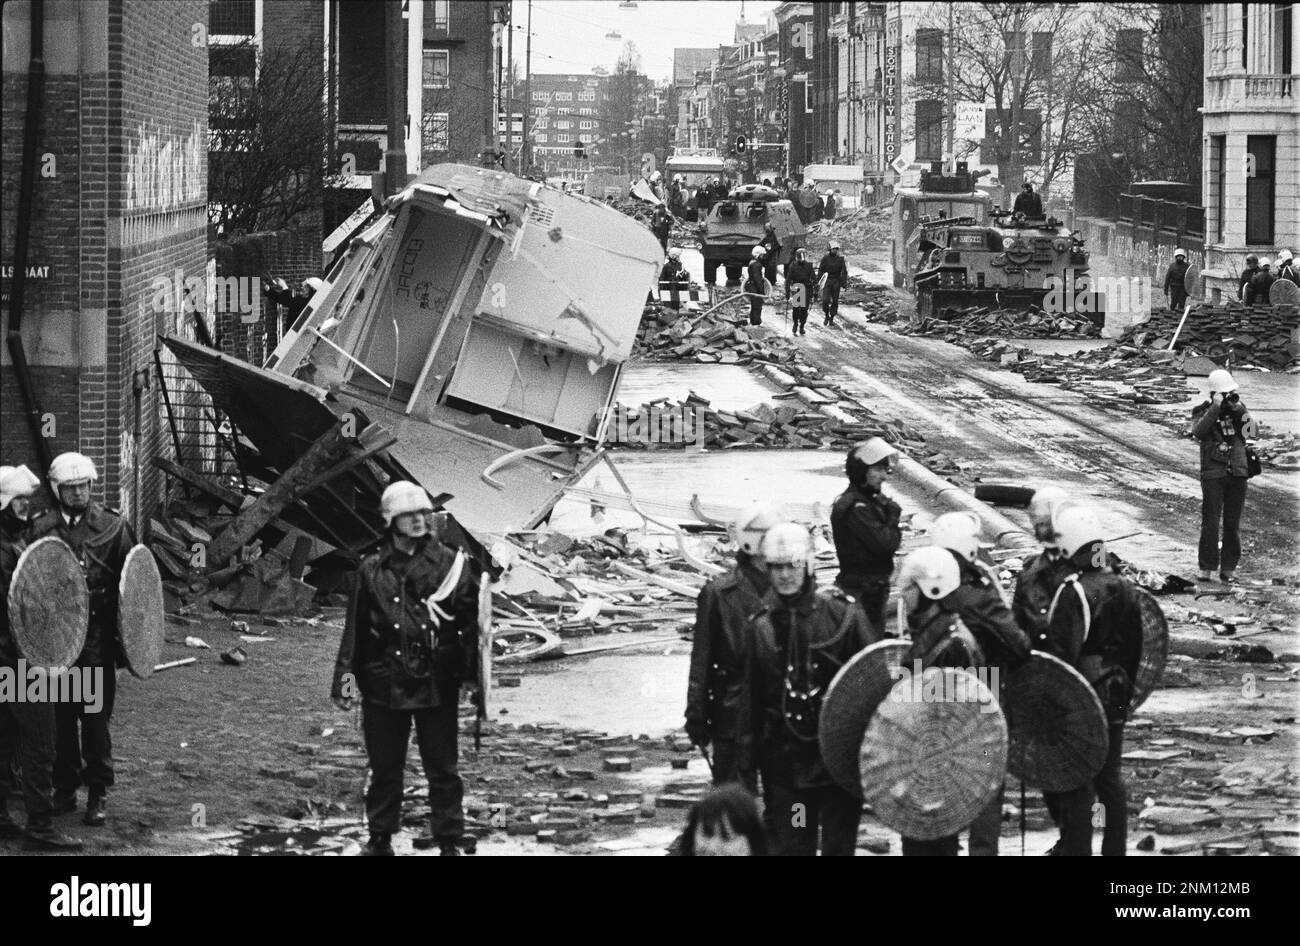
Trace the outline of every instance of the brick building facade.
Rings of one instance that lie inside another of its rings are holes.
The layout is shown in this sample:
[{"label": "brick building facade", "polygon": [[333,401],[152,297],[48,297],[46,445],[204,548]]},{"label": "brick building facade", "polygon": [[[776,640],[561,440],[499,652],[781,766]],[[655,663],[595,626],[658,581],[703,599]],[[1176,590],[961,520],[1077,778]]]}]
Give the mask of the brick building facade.
[{"label": "brick building facade", "polygon": [[[94,495],[129,514],[150,512],[160,499],[161,476],[143,459],[167,449],[157,383],[154,379],[141,398],[141,423],[137,431],[132,374],[153,369],[157,333],[165,331],[193,332],[193,315],[158,308],[158,279],[202,277],[206,270],[207,49],[203,41],[209,5],[201,0],[175,0],[164,5],[143,0],[52,1],[44,3],[43,48],[46,74],[36,141],[37,175],[32,197],[28,268],[36,267],[24,295],[22,338],[52,455],[75,448],[93,457],[101,473]],[[27,106],[32,6],[26,2],[4,5],[3,241],[6,267],[12,267]],[[0,365],[0,427],[5,462],[39,466],[38,453],[7,350]],[[6,279],[4,320],[8,329],[10,279]],[[133,495],[139,469],[139,495]]]}]

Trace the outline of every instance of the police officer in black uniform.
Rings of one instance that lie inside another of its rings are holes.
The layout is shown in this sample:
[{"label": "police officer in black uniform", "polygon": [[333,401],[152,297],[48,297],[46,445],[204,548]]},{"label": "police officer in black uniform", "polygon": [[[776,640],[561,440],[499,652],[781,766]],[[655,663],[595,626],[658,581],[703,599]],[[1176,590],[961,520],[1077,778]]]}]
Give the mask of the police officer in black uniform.
[{"label": "police officer in black uniform", "polygon": [[389,531],[378,549],[362,559],[335,667],[332,698],[342,710],[361,702],[363,732],[372,775],[365,801],[371,839],[362,852],[368,855],[392,855],[391,837],[400,827],[404,766],[413,723],[428,786],[431,837],[445,855],[457,855],[464,831],[463,784],[457,770],[458,704],[461,683],[477,679],[479,567],[462,551],[446,546],[430,530],[431,501],[423,488],[401,480],[385,488],[380,507]]},{"label": "police officer in black uniform", "polygon": [[90,610],[87,639],[75,666],[100,671],[102,704],[98,712],[88,712],[86,703],[61,703],[56,707],[57,735],[53,805],[57,813],[76,809],[76,792],[81,783],[89,786],[84,824],[99,827],[106,822],[107,793],[114,783],[110,722],[115,700],[116,668],[125,665],[118,634],[118,598],[121,575],[127,555],[136,542],[130,527],[119,514],[90,499],[91,485],[97,478],[95,466],[87,456],[70,452],[55,457],[48,474],[58,501],[57,507],[37,518],[32,524],[31,542],[53,534],[69,545],[81,564],[90,594]]},{"label": "police officer in black uniform", "polygon": [[846,460],[846,472],[850,486],[834,502],[830,516],[833,536],[840,567],[835,584],[860,601],[873,627],[883,632],[890,580],[894,568],[894,556],[901,544],[900,507],[882,493],[881,487],[892,471],[899,455],[898,451],[881,438],[872,438],[850,450]]}]

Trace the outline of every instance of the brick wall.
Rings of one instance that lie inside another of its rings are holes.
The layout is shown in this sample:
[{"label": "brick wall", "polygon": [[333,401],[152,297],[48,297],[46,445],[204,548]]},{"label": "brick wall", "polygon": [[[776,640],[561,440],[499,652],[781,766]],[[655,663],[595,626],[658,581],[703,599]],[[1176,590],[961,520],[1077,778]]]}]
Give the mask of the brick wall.
[{"label": "brick wall", "polygon": [[258,298],[256,323],[245,323],[238,312],[218,313],[216,319],[219,346],[224,353],[260,365],[279,342],[279,329],[288,312],[260,293],[262,276],[282,277],[293,291],[305,278],[322,276],[322,251],[320,239],[311,233],[300,230],[282,230],[270,232],[241,235],[227,240],[215,240],[210,243],[210,252],[216,263],[217,276],[243,277],[255,282]]}]

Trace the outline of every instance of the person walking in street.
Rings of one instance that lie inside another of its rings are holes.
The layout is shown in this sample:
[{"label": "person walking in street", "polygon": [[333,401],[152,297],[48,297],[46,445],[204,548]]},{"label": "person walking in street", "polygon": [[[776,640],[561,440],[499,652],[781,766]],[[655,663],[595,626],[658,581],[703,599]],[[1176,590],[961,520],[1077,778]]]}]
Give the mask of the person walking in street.
[{"label": "person walking in street", "polygon": [[791,303],[792,323],[792,334],[805,336],[809,304],[816,296],[816,276],[812,265],[807,258],[807,251],[802,247],[795,250],[795,258],[787,267],[785,277],[785,290],[787,302]]},{"label": "person walking in street", "polygon": [[818,268],[821,303],[824,315],[824,324],[833,327],[838,310],[840,291],[848,282],[848,277],[846,261],[841,254],[841,244],[836,240],[831,240],[827,252],[820,261]]},{"label": "person walking in street", "polygon": [[[900,634],[911,641],[911,647],[902,659],[901,667],[912,668],[919,661],[923,672],[931,667],[976,670],[986,667],[1008,668],[1021,665],[1029,656],[1028,639],[1016,626],[996,595],[991,597],[963,582],[957,556],[938,546],[913,550],[902,562],[899,571]],[[970,825],[970,855],[996,855],[1001,823],[1001,789]],[[959,833],[930,840],[902,837],[903,856],[956,856],[959,849]]]},{"label": "person walking in street", "polygon": [[752,793],[758,793],[753,744],[750,619],[759,609],[770,582],[761,554],[761,541],[768,530],[783,521],[779,510],[768,504],[755,504],[745,509],[732,524],[732,537],[737,547],[733,568],[706,584],[698,596],[691,655],[686,712],[686,732],[692,743],[703,748],[713,745],[712,775],[715,786],[738,781]]},{"label": "person walking in street", "polygon": [[[1192,412],[1192,434],[1200,443],[1201,466],[1202,510],[1198,558],[1201,580],[1209,581],[1216,570],[1224,583],[1234,583],[1241,554],[1239,527],[1246,496],[1249,471],[1246,440],[1256,436],[1258,427],[1240,396],[1238,385],[1228,371],[1219,369],[1210,373],[1208,380],[1209,400],[1198,405]],[[1222,523],[1222,547],[1219,540],[1220,519]]]},{"label": "person walking in street", "polygon": [[1259,271],[1259,259],[1257,255],[1250,254],[1245,257],[1244,267],[1239,277],[1239,284],[1238,299],[1244,302],[1246,298],[1247,288],[1253,278]]},{"label": "person walking in street", "polygon": [[750,306],[749,325],[759,325],[762,321],[762,309],[770,286],[765,277],[764,266],[765,248],[758,244],[751,250],[751,260],[747,267],[747,277],[742,289],[747,295]]},{"label": "person walking in street", "polygon": [[1033,185],[1027,181],[1022,184],[1021,191],[1017,196],[1013,206],[1013,213],[1022,214],[1026,217],[1039,217],[1043,215],[1043,208],[1041,198],[1034,190]]},{"label": "person walking in street", "polygon": [[774,224],[769,222],[764,225],[764,235],[759,244],[765,249],[764,264],[764,276],[773,288],[777,283],[777,268],[782,246],[776,234]]},{"label": "person walking in street", "polygon": [[399,481],[390,484],[381,495],[381,510],[387,529],[379,548],[361,560],[336,661],[331,697],[341,710],[361,704],[362,728],[371,774],[365,802],[370,838],[362,853],[369,855],[392,855],[391,838],[400,828],[404,768],[413,723],[428,787],[430,836],[444,855],[457,855],[464,834],[463,785],[458,770],[458,703],[462,684],[477,679],[479,569],[464,551],[445,545],[431,529],[432,502],[425,491],[414,483]]},{"label": "person walking in street", "polygon": [[837,589],[828,594],[817,591],[812,569],[813,543],[805,527],[787,522],[768,530],[760,549],[772,583],[753,625],[755,736],[768,827],[772,834],[774,854],[788,856],[827,856],[852,856],[855,850],[862,803],[833,780],[822,759],[818,734],[822,699],[835,674],[856,653],[883,637],[870,627],[852,598]]},{"label": "person walking in street", "polygon": [[1091,782],[1069,792],[1044,794],[1058,819],[1060,839],[1053,852],[1061,856],[1091,856],[1094,800],[1103,808],[1102,856],[1126,855],[1128,803],[1121,765],[1125,724],[1142,653],[1143,632],[1140,601],[1132,583],[1109,568],[1100,519],[1091,507],[1069,503],[1059,506],[1054,517],[1058,547],[1071,570],[1056,591],[1049,613],[1047,651],[1075,667],[1094,689],[1105,712],[1108,729],[1108,749],[1104,765]]},{"label": "person walking in street", "polygon": [[833,190],[826,190],[824,197],[823,218],[827,220],[833,220],[836,215],[838,207],[837,192]]},{"label": "person walking in street", "polygon": [[884,483],[893,470],[900,452],[878,436],[852,448],[846,457],[846,470],[849,486],[833,503],[830,516],[833,538],[840,569],[835,583],[859,601],[874,629],[884,631],[886,617],[885,612],[895,555],[901,544],[901,508],[881,491]]},{"label": "person walking in street", "polygon": [[1276,278],[1271,271],[1272,261],[1268,258],[1260,258],[1258,266],[1258,270],[1251,278],[1245,289],[1245,296],[1244,301],[1247,306],[1260,305],[1270,305],[1270,289]]},{"label": "person walking in street", "polygon": [[125,664],[119,641],[118,598],[122,569],[135,541],[131,528],[117,512],[91,500],[91,485],[98,477],[92,459],[70,451],[54,458],[48,474],[58,505],[32,522],[30,541],[54,535],[66,542],[80,562],[90,595],[90,611],[86,640],[75,666],[89,669],[103,680],[95,700],[59,703],[56,709],[57,727],[53,806],[56,814],[76,810],[78,788],[84,784],[89,790],[83,823],[96,828],[106,822],[107,794],[115,782],[110,727],[116,692],[116,668]]},{"label": "person walking in street", "polygon": [[671,234],[672,224],[672,217],[665,205],[661,204],[656,205],[651,217],[650,228],[660,243],[664,254],[668,253],[668,242]]},{"label": "person walking in street", "polygon": [[[974,663],[949,665],[964,668],[987,666],[1000,669],[997,679],[1000,688],[1008,673],[1018,668],[1028,659],[1031,646],[1029,638],[1016,622],[1002,595],[996,576],[978,560],[980,521],[968,512],[951,512],[937,516],[928,533],[934,547],[949,552],[958,568],[960,584],[942,599],[940,607],[955,612],[974,637],[979,650]],[[1001,829],[1003,786],[970,826],[969,852],[971,856],[997,856]],[[900,595],[904,585],[900,572]],[[1003,694],[994,693],[1000,702]]]},{"label": "person walking in street", "polygon": [[[82,841],[63,835],[53,827],[52,784],[56,750],[56,710],[53,701],[0,700],[0,840],[23,840],[25,850],[80,850]],[[0,602],[7,601],[13,574],[26,544],[23,537],[27,529],[31,499],[40,481],[26,466],[0,468]],[[22,681],[18,674],[20,654],[10,626],[7,608],[0,608],[0,668]],[[20,828],[10,816],[7,803],[14,789],[15,762],[21,765],[22,793],[26,810],[26,828]]]},{"label": "person walking in street", "polygon": [[1186,251],[1179,247],[1174,254],[1174,259],[1167,271],[1164,283],[1164,291],[1169,301],[1170,308],[1175,311],[1181,310],[1185,305],[1187,298],[1187,290],[1185,284],[1185,277],[1189,267],[1186,258]]}]

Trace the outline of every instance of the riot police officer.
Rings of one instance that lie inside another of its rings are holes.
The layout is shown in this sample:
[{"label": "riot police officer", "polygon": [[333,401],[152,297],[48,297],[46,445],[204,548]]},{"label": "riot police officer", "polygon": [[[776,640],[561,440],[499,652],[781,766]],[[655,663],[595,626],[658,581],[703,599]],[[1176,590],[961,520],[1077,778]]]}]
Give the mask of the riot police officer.
[{"label": "riot police officer", "polygon": [[107,792],[115,784],[110,725],[115,700],[116,668],[125,664],[118,636],[118,600],[120,580],[127,555],[135,543],[131,528],[118,513],[90,499],[91,485],[98,478],[93,460],[79,453],[65,452],[54,459],[48,474],[58,505],[32,522],[31,541],[54,534],[69,545],[81,564],[90,594],[90,612],[86,642],[75,666],[100,671],[102,704],[98,712],[88,710],[89,698],[86,703],[60,702],[56,709],[57,731],[53,805],[56,812],[74,811],[78,786],[85,784],[89,788],[84,824],[99,827],[106,822]]},{"label": "riot police officer", "polygon": [[756,742],[765,802],[765,818],[773,835],[775,854],[813,856],[819,848],[824,856],[854,854],[862,803],[833,780],[822,759],[818,735],[822,697],[838,670],[857,652],[880,638],[850,597],[837,588],[829,594],[818,592],[812,572],[812,541],[805,527],[787,522],[769,529],[760,548],[772,585],[755,620],[753,629]]},{"label": "riot police officer", "polygon": [[769,504],[754,504],[743,511],[732,524],[732,535],[737,547],[734,566],[726,573],[709,581],[699,593],[692,648],[686,712],[686,732],[693,743],[703,747],[714,745],[713,780],[716,785],[738,780],[752,793],[758,792],[753,756],[749,670],[750,654],[750,619],[759,609],[770,582],[759,548],[766,532],[783,520],[778,510]]},{"label": "riot police officer", "polygon": [[874,627],[883,631],[890,578],[894,568],[894,556],[901,543],[901,508],[881,491],[884,482],[893,470],[900,452],[880,438],[872,438],[850,449],[846,461],[846,472],[850,487],[834,501],[830,516],[832,532],[840,567],[835,584],[860,601]]},{"label": "riot police officer", "polygon": [[342,710],[361,702],[363,732],[372,775],[365,801],[370,837],[363,854],[392,855],[391,837],[400,827],[404,766],[413,723],[428,786],[430,834],[444,855],[457,855],[464,830],[463,785],[457,770],[458,700],[461,683],[476,679],[479,569],[463,551],[451,548],[430,531],[432,504],[426,492],[414,483],[399,481],[387,486],[381,498],[381,511],[388,530],[378,549],[362,559],[335,667],[332,698]]}]

